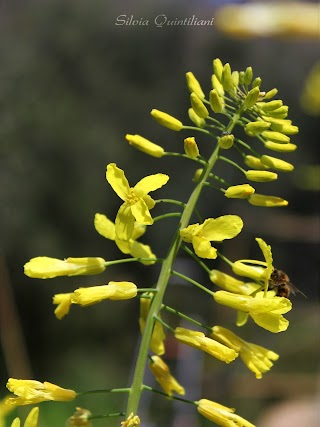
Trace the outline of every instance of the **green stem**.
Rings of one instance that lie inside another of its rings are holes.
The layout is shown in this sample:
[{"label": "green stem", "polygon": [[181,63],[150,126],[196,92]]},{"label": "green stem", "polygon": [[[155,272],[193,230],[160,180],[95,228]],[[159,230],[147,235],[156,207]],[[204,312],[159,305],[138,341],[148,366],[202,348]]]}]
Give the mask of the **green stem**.
[{"label": "green stem", "polygon": [[166,397],[170,397],[172,399],[180,401],[186,403],[195,405],[197,404],[193,401],[177,397],[178,396],[170,395],[170,396],[166,393],[163,392],[159,390],[153,389],[152,387],[145,385],[143,385],[143,389],[162,395]]},{"label": "green stem", "polygon": [[172,212],[174,213],[169,213],[161,215],[158,216],[153,218],[154,222],[167,218],[174,217],[179,217],[181,216],[181,212]]},{"label": "green stem", "polygon": [[173,308],[163,304],[162,307],[162,308],[168,312],[172,313],[178,316],[183,319],[188,321],[209,331],[212,332],[212,328],[208,327],[210,326],[205,325],[198,321],[192,318],[177,310]]},{"label": "green stem", "polygon": [[151,261],[158,262],[162,262],[163,260],[159,258],[126,258],[122,259],[110,261],[107,261],[105,264],[106,268],[108,266],[125,263],[130,262]]},{"label": "green stem", "polygon": [[[151,305],[149,311],[141,341],[136,362],[133,378],[126,411],[126,417],[132,412],[136,415],[141,395],[144,387],[143,383],[146,361],[148,357],[148,351],[155,321],[155,316],[159,313],[167,286],[170,278],[173,264],[181,244],[181,239],[179,230],[187,227],[194,211],[202,190],[206,182],[211,171],[218,159],[220,147],[217,145],[211,156],[203,173],[195,188],[192,192],[188,201],[184,208],[178,229],[174,237],[167,256],[163,262],[156,287],[159,291],[154,297]],[[230,121],[226,131],[230,133],[236,124],[240,117],[241,110],[239,110]],[[196,130],[205,131],[202,129],[191,127],[183,127]]]},{"label": "green stem", "polygon": [[214,292],[211,291],[204,286],[202,285],[198,282],[181,273],[174,271],[172,271],[172,274],[183,279],[188,282],[191,283],[200,289],[208,293],[212,296],[213,296]]},{"label": "green stem", "polygon": [[119,388],[117,389],[107,389],[91,390],[77,393],[77,396],[81,396],[91,394],[110,393],[128,393],[130,392],[130,388]]},{"label": "green stem", "polygon": [[161,202],[174,204],[179,205],[179,206],[184,207],[186,206],[183,202],[175,200],[176,199],[159,199],[155,200],[155,202],[156,204]]},{"label": "green stem", "polygon": [[186,246],[182,246],[182,249],[192,257],[210,276],[211,272],[211,269],[201,260],[195,255],[195,253]]}]

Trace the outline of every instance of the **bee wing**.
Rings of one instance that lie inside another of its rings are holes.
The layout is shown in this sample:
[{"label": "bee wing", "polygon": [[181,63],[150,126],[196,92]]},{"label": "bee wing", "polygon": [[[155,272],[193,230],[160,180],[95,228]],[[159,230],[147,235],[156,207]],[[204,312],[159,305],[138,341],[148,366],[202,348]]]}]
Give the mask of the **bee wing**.
[{"label": "bee wing", "polygon": [[292,292],[295,296],[296,293],[300,293],[301,294],[306,298],[307,298],[306,295],[290,282],[287,283],[290,288],[291,294]]}]

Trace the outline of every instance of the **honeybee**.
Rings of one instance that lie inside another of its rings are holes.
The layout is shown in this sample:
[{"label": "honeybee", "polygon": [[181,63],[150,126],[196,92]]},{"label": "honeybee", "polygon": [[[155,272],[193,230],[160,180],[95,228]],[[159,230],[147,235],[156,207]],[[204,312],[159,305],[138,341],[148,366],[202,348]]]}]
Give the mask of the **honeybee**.
[{"label": "honeybee", "polygon": [[270,290],[275,289],[277,293],[276,295],[282,297],[289,298],[291,292],[294,296],[296,292],[302,293],[301,294],[306,297],[302,292],[291,283],[289,278],[287,274],[283,271],[278,269],[274,269],[270,276],[268,289]]}]

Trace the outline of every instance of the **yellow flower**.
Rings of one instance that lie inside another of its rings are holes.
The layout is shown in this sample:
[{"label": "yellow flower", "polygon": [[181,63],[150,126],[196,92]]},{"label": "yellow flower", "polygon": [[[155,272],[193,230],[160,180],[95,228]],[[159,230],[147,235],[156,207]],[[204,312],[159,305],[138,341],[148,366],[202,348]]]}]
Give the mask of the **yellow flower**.
[{"label": "yellow flower", "polygon": [[158,356],[151,356],[152,361],[149,362],[149,367],[156,380],[160,385],[166,394],[170,396],[175,392],[178,394],[183,395],[185,394],[185,390],[170,373],[170,370],[166,363]]},{"label": "yellow flower", "polygon": [[106,267],[106,261],[102,258],[95,257],[77,258],[72,258],[70,257],[64,260],[47,257],[37,257],[32,259],[24,265],[24,273],[31,278],[42,278],[40,279],[53,278],[59,276],[91,275],[100,273],[104,271]]},{"label": "yellow flower", "polygon": [[8,398],[6,402],[8,404],[14,404],[21,405],[34,404],[45,401],[69,401],[75,399],[76,395],[76,392],[72,390],[62,388],[58,386],[48,382],[41,383],[41,382],[34,380],[21,380],[10,378],[7,383],[7,388],[17,396],[16,398]]},{"label": "yellow flower", "polygon": [[5,427],[5,419],[8,414],[14,410],[15,406],[16,405],[8,405],[6,404],[7,398],[7,396],[0,401],[0,427]]},{"label": "yellow flower", "polygon": [[248,313],[255,323],[267,330],[274,333],[285,331],[289,325],[289,321],[281,315],[284,314],[291,310],[292,306],[291,302],[287,298],[274,296],[274,292],[268,293],[266,299],[263,292],[258,292],[254,297],[246,295],[241,295],[235,294],[225,291],[218,291],[214,293],[214,298],[217,303]]},{"label": "yellow flower", "polygon": [[75,295],[72,293],[67,293],[63,294],[58,294],[54,295],[53,300],[53,304],[57,306],[54,312],[55,316],[60,320],[66,315],[69,313],[70,307],[72,303],[72,299]]},{"label": "yellow flower", "polygon": [[89,417],[91,416],[91,412],[88,410],[78,407],[77,407],[75,412],[67,421],[66,426],[71,427],[91,427],[92,423],[90,422]]},{"label": "yellow flower", "polygon": [[126,420],[127,421],[121,422],[121,427],[138,427],[140,424],[140,418],[132,413],[131,413]]},{"label": "yellow flower", "polygon": [[270,350],[255,344],[247,342],[239,337],[231,331],[220,326],[213,326],[211,336],[215,339],[233,349],[239,353],[241,358],[245,364],[255,375],[257,379],[262,378],[262,374],[270,370],[273,365],[272,361],[276,361],[279,357],[279,355]]},{"label": "yellow flower", "polygon": [[233,413],[236,411],[232,408],[229,408],[215,402],[205,399],[201,399],[197,402],[198,408],[197,406],[198,412],[206,418],[220,426],[225,427],[256,427],[246,420],[239,416]]},{"label": "yellow flower", "polygon": [[226,239],[230,239],[238,235],[242,229],[243,223],[240,217],[235,215],[225,215],[215,219],[213,218],[206,219],[203,224],[198,224],[198,223],[190,225],[186,228],[180,230],[180,235],[183,241],[192,243],[196,255],[202,258],[206,258],[215,259],[217,256],[217,249],[212,247],[210,242],[213,241],[220,242]]},{"label": "yellow flower", "polygon": [[[24,427],[37,427],[38,423],[39,413],[39,409],[40,408],[36,407],[32,409],[31,410],[25,420]],[[20,420],[19,418],[15,418],[12,423],[11,426],[12,427],[20,427]]]},{"label": "yellow flower", "polygon": [[236,351],[227,347],[212,339],[206,336],[201,332],[185,329],[186,328],[176,327],[174,334],[176,339],[181,342],[190,346],[194,347],[207,353],[226,363],[232,362],[238,355]]},{"label": "yellow flower", "polygon": [[224,195],[228,198],[241,198],[239,199],[247,198],[255,192],[255,190],[251,185],[247,184],[240,184],[242,185],[237,185],[228,187]]},{"label": "yellow flower", "polygon": [[[156,320],[155,322],[153,331],[150,343],[150,347],[151,351],[158,355],[163,355],[165,352],[165,348],[164,341],[166,337],[163,328],[162,324]],[[143,333],[145,327],[146,321],[149,311],[151,302],[151,298],[146,298],[140,297],[140,312],[139,323],[141,334]]]},{"label": "yellow flower", "polygon": [[[150,246],[141,243],[136,241],[139,237],[145,233],[146,228],[144,225],[134,222],[134,226],[131,238],[128,240],[122,240],[117,237],[115,229],[115,224],[104,215],[97,213],[94,219],[94,225],[97,232],[101,235],[106,238],[114,241],[122,253],[129,254],[133,257],[142,258],[157,258],[152,252]],[[154,264],[155,261],[142,261],[140,262],[146,265]]]},{"label": "yellow flower", "polygon": [[96,286],[92,287],[84,288],[80,288],[75,290],[72,298],[72,303],[82,305],[80,306],[85,306],[94,304],[106,299],[115,300],[124,300],[134,298],[137,294],[137,287],[134,283],[130,282],[122,281],[124,282],[111,282],[107,285]]},{"label": "yellow flower", "polygon": [[125,138],[129,143],[132,146],[145,153],[157,158],[161,158],[164,154],[164,149],[160,146],[139,135],[135,135],[127,134]]},{"label": "yellow flower", "polygon": [[149,192],[157,190],[167,183],[169,177],[164,174],[160,174],[150,175],[142,179],[131,189],[123,171],[113,163],[107,165],[106,179],[117,194],[124,202],[118,211],[115,223],[115,229],[117,237],[122,240],[129,240],[132,235],[135,221],[144,225],[150,225],[154,223],[149,210],[155,206],[155,201],[149,196]]}]

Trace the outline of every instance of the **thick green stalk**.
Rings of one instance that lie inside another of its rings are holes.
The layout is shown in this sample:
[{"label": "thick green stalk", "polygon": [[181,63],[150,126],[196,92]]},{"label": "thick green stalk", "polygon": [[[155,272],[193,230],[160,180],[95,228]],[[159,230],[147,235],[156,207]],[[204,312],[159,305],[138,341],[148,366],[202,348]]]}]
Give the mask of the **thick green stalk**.
[{"label": "thick green stalk", "polygon": [[[202,175],[184,208],[179,226],[167,256],[163,262],[157,284],[158,293],[154,297],[149,311],[141,341],[135,367],[131,389],[128,400],[126,415],[127,418],[131,413],[137,414],[138,405],[143,388],[143,381],[146,362],[154,324],[155,317],[160,311],[163,299],[171,274],[173,264],[181,243],[181,239],[179,230],[187,227],[195,208],[202,190],[208,177],[218,158],[220,147],[217,145],[208,162],[207,167]],[[237,112],[233,117],[228,126],[226,131],[231,132],[238,120],[241,112]]]}]

